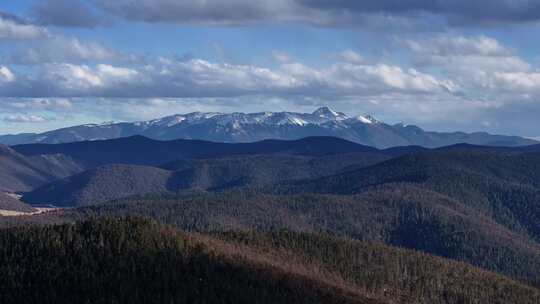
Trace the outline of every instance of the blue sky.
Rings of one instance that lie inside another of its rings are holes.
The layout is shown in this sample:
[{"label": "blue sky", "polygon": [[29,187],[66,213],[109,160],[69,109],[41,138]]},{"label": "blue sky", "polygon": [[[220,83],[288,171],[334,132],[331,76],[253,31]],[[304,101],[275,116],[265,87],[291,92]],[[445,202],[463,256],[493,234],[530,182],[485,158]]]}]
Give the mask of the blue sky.
[{"label": "blue sky", "polygon": [[0,134],[43,131],[81,123],[144,120],[174,113],[197,111],[311,111],[322,104],[350,114],[370,114],[387,123],[405,122],[433,130],[486,131],[496,133],[540,137],[538,118],[540,114],[540,48],[539,41],[540,1],[470,0],[445,1],[435,0],[400,1],[392,0],[367,1],[287,0],[176,1],[170,0],[20,0],[0,2]]}]

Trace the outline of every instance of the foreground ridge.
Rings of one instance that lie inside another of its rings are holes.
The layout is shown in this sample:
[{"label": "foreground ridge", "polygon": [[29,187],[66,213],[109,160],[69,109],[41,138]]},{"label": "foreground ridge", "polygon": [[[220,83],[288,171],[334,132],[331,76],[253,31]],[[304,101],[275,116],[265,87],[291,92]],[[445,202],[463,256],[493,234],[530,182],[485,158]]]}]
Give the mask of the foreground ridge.
[{"label": "foreground ridge", "polygon": [[266,234],[235,232],[212,234],[191,234],[180,232],[152,221],[131,218],[94,220],[67,225],[12,229],[0,231],[0,258],[4,275],[0,279],[3,287],[0,291],[4,303],[32,303],[38,301],[60,303],[87,302],[148,303],[291,303],[457,303],[464,300],[486,303],[496,299],[496,303],[535,303],[540,295],[537,289],[521,285],[506,278],[462,264],[409,251],[370,243],[354,242],[319,236],[286,232]]}]

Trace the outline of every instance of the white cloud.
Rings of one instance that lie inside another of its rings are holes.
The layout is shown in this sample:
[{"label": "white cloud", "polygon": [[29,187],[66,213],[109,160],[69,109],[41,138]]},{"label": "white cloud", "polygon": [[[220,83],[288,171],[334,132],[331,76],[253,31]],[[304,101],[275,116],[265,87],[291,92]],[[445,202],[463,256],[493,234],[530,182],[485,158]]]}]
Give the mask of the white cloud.
[{"label": "white cloud", "polygon": [[0,66],[0,82],[11,82],[15,80],[15,76],[11,71],[10,69],[4,66]]},{"label": "white cloud", "polygon": [[412,52],[414,62],[421,68],[429,67],[437,70],[460,85],[468,95],[490,100],[494,103],[507,102],[513,102],[517,99],[540,98],[540,73],[533,68],[530,64],[514,54],[514,51],[500,44],[497,40],[485,36],[469,37],[458,36],[454,37],[445,35],[418,41],[406,41],[406,44]]},{"label": "white cloud", "polygon": [[50,120],[46,118],[41,116],[35,115],[20,114],[16,114],[14,115],[10,115],[6,116],[2,119],[4,122],[13,123],[42,123],[47,122]]},{"label": "white cloud", "polygon": [[510,73],[498,72],[494,74],[495,84],[496,87],[502,90],[508,90],[516,92],[531,93],[540,93],[540,72],[530,71],[532,72],[516,72]]},{"label": "white cloud", "polygon": [[98,64],[97,68],[99,75],[103,78],[111,77],[121,79],[128,79],[133,77],[137,75],[138,73],[137,71],[132,69],[112,66],[113,65],[102,64]]},{"label": "white cloud", "polygon": [[41,98],[39,99],[29,99],[25,100],[17,99],[11,99],[3,100],[2,105],[2,111],[12,111],[16,112],[27,111],[68,111],[72,109],[73,105],[71,101],[67,99],[58,98],[54,98],[46,99]]},{"label": "white cloud", "polygon": [[411,50],[415,52],[433,56],[440,56],[445,57],[462,55],[460,56],[467,56],[471,55],[478,56],[503,57],[513,54],[511,50],[503,46],[495,39],[485,36],[468,37],[462,36],[439,35],[435,37],[418,41],[410,40],[406,40],[405,43]]},{"label": "white cloud", "polygon": [[39,38],[46,37],[48,34],[47,30],[41,27],[30,24],[26,24],[12,16],[5,14],[0,13],[0,39],[34,39]]},{"label": "white cloud", "polygon": [[109,63],[113,62],[130,63],[139,62],[144,60],[143,56],[139,56],[134,54],[127,54],[105,46],[97,42],[83,40],[73,37],[63,35],[56,32],[50,32],[45,28],[35,24],[29,23],[16,16],[5,14],[0,11],[0,40],[7,39],[11,43],[1,50],[0,55],[1,62],[5,64],[30,65],[36,65],[48,63]]},{"label": "white cloud", "polygon": [[273,59],[280,63],[290,63],[294,61],[289,54],[286,53],[286,52],[274,50],[272,53]]},{"label": "white cloud", "polygon": [[95,42],[85,41],[75,38],[70,38],[62,36],[51,36],[49,38],[36,41],[24,45],[11,51],[11,52],[4,61],[11,63],[29,65],[35,65],[47,63],[75,63],[98,62],[128,62],[136,60],[136,56],[125,54],[115,50],[107,48],[102,45]]},{"label": "white cloud", "polygon": [[[365,96],[391,92],[398,92],[406,94],[443,94],[456,91],[458,87],[453,81],[442,79],[414,69],[404,69],[398,66],[383,64],[370,64],[336,63],[324,68],[316,68],[293,62],[284,64],[274,69],[251,65],[238,65],[223,63],[214,63],[199,59],[180,61],[168,59],[141,66],[131,67],[104,64],[92,65],[80,65],[65,63],[41,65],[36,71],[22,75],[15,88],[9,91],[0,91],[6,97],[26,97],[30,96],[43,97],[83,97],[87,96],[102,97],[225,97],[252,95],[284,96],[290,95],[320,97],[351,96]],[[33,91],[24,88],[35,88]]]},{"label": "white cloud", "polygon": [[335,64],[328,70],[323,73],[323,80],[331,85],[336,92],[342,91],[350,91],[350,93],[360,95],[367,95],[397,92],[414,94],[417,93],[443,93],[457,90],[457,86],[451,80],[440,80],[433,76],[413,69],[404,70],[400,67],[385,64],[367,65],[358,65],[345,63],[343,64]]},{"label": "white cloud", "polygon": [[[79,65],[63,63],[61,64],[47,64],[42,68],[41,79],[35,79],[39,82],[44,82],[51,86],[55,87],[55,91],[60,95],[82,95],[91,94],[109,88],[113,88],[117,85],[128,82],[131,78],[136,76],[138,72],[131,69],[102,64],[93,67],[86,65]],[[118,89],[122,89],[121,85]]]},{"label": "white cloud", "polygon": [[364,61],[363,57],[359,54],[351,50],[345,50],[339,54],[340,59],[350,63],[361,63]]},{"label": "white cloud", "polygon": [[460,73],[474,71],[498,70],[511,71],[525,71],[530,69],[530,65],[519,57],[515,56],[512,50],[502,45],[495,39],[484,36],[467,37],[461,36],[438,35],[434,37],[420,40],[408,40],[404,41],[405,46],[413,53],[413,61],[419,66],[423,67],[430,66],[442,68],[448,71]]}]

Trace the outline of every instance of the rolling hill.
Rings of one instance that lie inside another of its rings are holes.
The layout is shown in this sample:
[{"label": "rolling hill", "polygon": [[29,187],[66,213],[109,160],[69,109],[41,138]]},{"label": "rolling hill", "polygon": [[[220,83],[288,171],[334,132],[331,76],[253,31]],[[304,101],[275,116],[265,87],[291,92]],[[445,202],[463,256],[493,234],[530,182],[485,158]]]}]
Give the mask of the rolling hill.
[{"label": "rolling hill", "polygon": [[464,203],[512,230],[528,235],[538,241],[540,236],[540,153],[515,154],[456,150],[416,154],[400,157],[369,167],[309,181],[297,181],[284,192],[307,192],[341,194],[351,194],[360,193],[371,187],[388,184],[403,183],[413,184],[420,188],[437,192]]},{"label": "rolling hill", "polygon": [[110,165],[89,170],[43,186],[23,196],[24,201],[31,204],[51,204],[60,207],[80,206],[93,203],[99,203],[132,195],[150,193],[156,193],[175,190],[176,186],[172,184],[173,180],[173,173],[162,169],[151,167],[128,165]]},{"label": "rolling hill", "polygon": [[80,206],[100,203],[137,194],[168,192],[176,192],[186,190],[202,190],[215,191],[241,187],[250,187],[254,188],[269,187],[282,181],[320,177],[328,174],[337,173],[352,167],[363,167],[377,163],[390,158],[379,154],[365,153],[350,153],[345,154],[322,156],[318,157],[297,155],[257,155],[235,156],[210,159],[190,159],[176,161],[163,165],[161,169],[154,167],[130,165],[111,165],[101,166],[67,178],[52,182],[25,194],[22,200],[32,204],[52,204],[58,206]]}]

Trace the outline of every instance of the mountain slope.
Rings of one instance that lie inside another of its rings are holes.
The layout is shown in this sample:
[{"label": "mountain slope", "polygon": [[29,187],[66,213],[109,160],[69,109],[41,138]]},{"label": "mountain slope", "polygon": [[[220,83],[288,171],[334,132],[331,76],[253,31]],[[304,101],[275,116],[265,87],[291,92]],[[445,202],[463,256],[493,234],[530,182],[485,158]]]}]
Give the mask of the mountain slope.
[{"label": "mountain slope", "polygon": [[34,211],[34,209],[28,205],[23,203],[16,198],[13,197],[8,194],[0,192],[0,210],[8,211],[25,212],[30,212]]},{"label": "mountain slope", "polygon": [[11,192],[28,191],[47,183],[66,176],[82,171],[83,167],[75,161],[62,155],[52,154],[45,156],[38,156],[28,157],[18,153],[9,147],[0,145],[0,192]]},{"label": "mountain slope", "polygon": [[251,142],[269,139],[294,140],[306,137],[319,136],[327,136],[338,137],[362,144],[382,148],[398,146],[417,145],[428,147],[437,147],[460,143],[487,145],[517,146],[538,143],[535,141],[515,136],[501,136],[478,132],[469,134],[461,132],[449,133],[429,132],[415,126],[399,124],[391,125],[383,123],[370,116],[350,117],[343,113],[336,112],[324,106],[311,113],[275,112],[247,113],[203,113],[199,112],[171,116],[144,122],[93,124],[70,127],[39,134],[28,134],[0,136],[0,143],[12,145],[34,143],[64,143],[81,141],[110,139],[140,135],[158,140],[195,139],[222,142]]},{"label": "mountain slope", "polygon": [[110,165],[89,170],[43,186],[23,196],[23,200],[28,203],[35,204],[51,204],[61,207],[98,203],[113,199],[120,198],[132,195],[158,192],[172,191],[177,187],[171,184],[173,181],[173,173],[168,171],[152,167],[120,165]]},{"label": "mountain slope", "polygon": [[207,190],[213,191],[241,187],[251,187],[256,188],[269,187],[281,181],[313,178],[342,171],[352,167],[362,167],[380,162],[389,158],[378,154],[364,153],[350,153],[317,157],[294,155],[257,155],[235,156],[212,159],[201,159],[181,160],[169,163],[163,166],[164,170],[153,167],[129,165],[108,165],[89,170],[84,172],[43,186],[24,195],[23,200],[33,204],[43,203],[61,206],[78,206],[101,203],[114,199],[140,194],[166,192],[175,192],[188,189]]},{"label": "mountain slope", "polygon": [[285,187],[284,192],[305,192],[351,194],[359,193],[374,186],[399,183],[408,183],[443,194],[468,205],[502,225],[519,233],[525,234],[538,241],[540,240],[540,154],[515,154],[454,150],[456,151],[437,151],[405,156],[387,161],[373,166],[309,181],[298,181]]},{"label": "mountain slope", "polygon": [[507,278],[462,264],[410,251],[369,243],[345,241],[326,237],[285,232],[269,234],[241,233],[233,232],[209,235],[182,233],[149,221],[132,219],[110,220],[101,219],[70,225],[0,230],[0,260],[4,275],[0,278],[2,298],[5,303],[30,302],[34,299],[54,303],[108,302],[123,303],[315,303],[460,303],[466,301],[480,303],[535,304],[540,295],[538,290],[512,281]]},{"label": "mountain slope", "polygon": [[320,195],[311,194],[295,195],[265,195],[246,192],[197,193],[186,195],[157,195],[113,201],[107,204],[67,210],[26,219],[37,222],[58,221],[70,221],[103,216],[135,216],[150,217],[184,230],[195,231],[253,230],[262,231],[279,231],[283,229],[317,233],[325,233],[362,240],[374,241],[413,249],[465,262],[500,273],[534,286],[540,287],[540,246],[526,236],[511,230],[463,203],[432,191],[423,190],[413,185],[403,185],[399,187],[386,185],[352,196]]},{"label": "mountain slope", "polygon": [[492,303],[510,303],[522,297],[521,301],[537,301],[540,297],[537,289],[519,288],[511,287],[512,284],[502,277],[482,270],[471,268],[470,265],[433,257],[425,254],[369,242],[352,241],[310,234],[301,234],[283,231],[263,234],[250,232],[246,233],[230,232],[216,234],[219,238],[261,250],[272,249],[288,253],[288,259],[318,264],[321,269],[330,273],[339,273],[343,280],[382,299],[395,303],[454,303],[465,302]]}]

